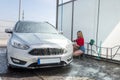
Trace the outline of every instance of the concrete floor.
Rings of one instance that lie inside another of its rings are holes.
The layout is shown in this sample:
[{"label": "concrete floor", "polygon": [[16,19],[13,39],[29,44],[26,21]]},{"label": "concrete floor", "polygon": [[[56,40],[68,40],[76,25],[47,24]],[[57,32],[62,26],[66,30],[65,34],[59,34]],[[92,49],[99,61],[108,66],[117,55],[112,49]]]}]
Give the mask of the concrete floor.
[{"label": "concrete floor", "polygon": [[102,61],[95,60],[88,57],[86,57],[82,59],[75,58],[71,64],[71,65],[66,67],[60,68],[54,68],[38,69],[31,70],[23,69],[16,69],[8,70],[7,67],[6,63],[7,63],[6,59],[6,55],[5,50],[4,48],[0,48],[0,77],[1,77],[0,79],[5,80],[120,80],[120,65],[118,64],[111,63]]}]

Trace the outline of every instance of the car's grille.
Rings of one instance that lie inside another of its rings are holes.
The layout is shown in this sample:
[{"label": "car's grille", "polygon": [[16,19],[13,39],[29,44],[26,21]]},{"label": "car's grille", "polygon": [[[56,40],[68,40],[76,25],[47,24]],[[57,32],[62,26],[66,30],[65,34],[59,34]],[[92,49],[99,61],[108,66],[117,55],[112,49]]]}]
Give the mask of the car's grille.
[{"label": "car's grille", "polygon": [[64,49],[54,48],[41,48],[39,49],[34,49],[29,52],[29,54],[34,55],[62,55],[64,53]]}]

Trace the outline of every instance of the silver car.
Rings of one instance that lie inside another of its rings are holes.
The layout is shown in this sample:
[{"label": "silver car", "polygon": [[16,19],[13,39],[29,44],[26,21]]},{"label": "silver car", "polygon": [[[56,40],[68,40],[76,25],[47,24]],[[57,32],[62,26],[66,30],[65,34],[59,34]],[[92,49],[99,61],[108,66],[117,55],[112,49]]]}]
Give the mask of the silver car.
[{"label": "silver car", "polygon": [[56,30],[54,26],[53,26],[47,22],[40,22],[22,21],[18,21],[13,29],[14,30],[6,29],[5,31],[6,33],[10,33],[11,35],[7,45],[7,52],[8,66],[10,67],[14,67],[31,68],[39,68],[52,67],[65,66],[71,63],[72,61],[72,57],[73,49],[72,42],[66,38]]}]

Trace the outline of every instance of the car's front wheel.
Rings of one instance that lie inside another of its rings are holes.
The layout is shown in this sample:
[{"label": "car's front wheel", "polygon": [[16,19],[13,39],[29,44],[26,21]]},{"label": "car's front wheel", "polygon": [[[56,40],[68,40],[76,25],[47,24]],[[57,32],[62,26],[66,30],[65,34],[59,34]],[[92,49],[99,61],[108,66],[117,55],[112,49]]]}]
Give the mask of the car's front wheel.
[{"label": "car's front wheel", "polygon": [[6,48],[6,58],[7,62],[6,60],[8,70],[10,70],[14,68],[9,64],[8,57],[8,50]]}]

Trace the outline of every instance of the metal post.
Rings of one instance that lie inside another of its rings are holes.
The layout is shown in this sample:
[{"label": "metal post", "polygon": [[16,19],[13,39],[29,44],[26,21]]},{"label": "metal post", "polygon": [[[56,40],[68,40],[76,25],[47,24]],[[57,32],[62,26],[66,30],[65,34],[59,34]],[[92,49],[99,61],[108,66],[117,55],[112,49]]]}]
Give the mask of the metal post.
[{"label": "metal post", "polygon": [[98,47],[98,36],[99,28],[99,24],[100,12],[100,0],[98,0],[98,10],[97,21],[97,25],[96,38],[96,44]]},{"label": "metal post", "polygon": [[106,50],[106,59],[108,59],[108,47]]},{"label": "metal post", "polygon": [[73,32],[74,20],[74,1],[72,1],[72,15],[71,28],[71,40],[73,40]]},{"label": "metal post", "polygon": [[87,43],[87,56],[89,53],[89,43]]},{"label": "metal post", "polygon": [[22,19],[24,22],[24,9],[22,15]]},{"label": "metal post", "polygon": [[111,49],[111,61],[112,59],[112,47]]},{"label": "metal post", "polygon": [[22,20],[21,19],[21,0],[19,0],[19,12],[18,21]]},{"label": "metal post", "polygon": [[[62,4],[61,6],[61,30],[62,32],[63,22],[63,6]],[[61,0],[61,2],[63,5],[63,0]]]},{"label": "metal post", "polygon": [[56,0],[56,28],[58,31],[58,12],[59,4],[59,0]]},{"label": "metal post", "polygon": [[91,48],[91,55],[92,57],[92,53],[93,49],[92,51],[92,45]]}]

